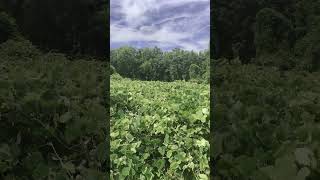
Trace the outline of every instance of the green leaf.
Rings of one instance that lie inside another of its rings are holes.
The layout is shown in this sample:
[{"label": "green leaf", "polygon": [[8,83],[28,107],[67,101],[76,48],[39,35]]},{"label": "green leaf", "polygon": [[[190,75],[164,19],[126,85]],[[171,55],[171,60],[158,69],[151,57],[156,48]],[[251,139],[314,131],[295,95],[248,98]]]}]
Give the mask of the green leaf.
[{"label": "green leaf", "polygon": [[184,161],[186,157],[186,153],[184,152],[178,152],[175,156],[175,158],[179,161]]},{"label": "green leaf", "polygon": [[208,180],[208,176],[205,174],[199,174],[199,176],[200,180]]},{"label": "green leaf", "polygon": [[121,176],[126,177],[130,174],[130,168],[128,167],[124,167],[121,171]]},{"label": "green leaf", "polygon": [[169,159],[172,155],[172,150],[168,150],[166,155]]},{"label": "green leaf", "polygon": [[111,138],[117,138],[115,137],[119,136],[119,132],[118,131],[116,132],[111,132],[110,135]]},{"label": "green leaf", "polygon": [[238,168],[242,175],[246,176],[250,176],[251,174],[252,173],[253,173],[256,168],[256,160],[254,158],[245,156],[240,156],[236,161],[237,165],[236,167]]},{"label": "green leaf", "polygon": [[159,147],[158,150],[162,156],[165,154],[165,148],[163,147]]},{"label": "green leaf", "polygon": [[63,168],[72,173],[75,173],[75,167],[73,163],[69,162],[63,164]]},{"label": "green leaf", "polygon": [[71,112],[68,112],[64,113],[61,117],[60,115],[59,122],[64,123],[66,123],[72,119],[72,113]]},{"label": "green leaf", "polygon": [[294,179],[297,180],[306,180],[306,179],[310,174],[311,173],[309,169],[305,167],[301,169],[300,169],[298,173],[296,178]]},{"label": "green leaf", "polygon": [[105,142],[101,143],[97,146],[96,152],[97,150],[96,154],[97,152],[97,159],[102,163],[107,160],[108,153],[107,155],[108,150],[107,143]]},{"label": "green leaf", "polygon": [[160,159],[156,161],[156,167],[160,170],[162,170],[164,168],[165,164],[165,160],[164,159]]},{"label": "green leaf", "polygon": [[274,172],[278,180],[290,177],[294,177],[297,171],[297,168],[294,162],[294,157],[292,156],[286,156],[276,159],[275,168],[275,172]]},{"label": "green leaf", "polygon": [[33,171],[32,174],[33,178],[38,179],[42,179],[48,177],[49,173],[49,167],[46,165],[41,163],[40,165],[39,163]]},{"label": "green leaf", "polygon": [[107,174],[103,172],[95,170],[96,169],[86,169],[86,171],[85,178],[83,179],[90,180],[104,180],[108,178]]},{"label": "green leaf", "polygon": [[209,114],[209,110],[207,108],[203,108],[202,111],[202,113],[208,115]]},{"label": "green leaf", "polygon": [[170,164],[170,169],[175,170],[179,167],[180,163],[180,161],[175,161]]},{"label": "green leaf", "polygon": [[311,165],[311,161],[314,159],[314,155],[312,151],[310,149],[306,148],[298,148],[295,150],[295,154],[296,160],[297,162],[302,165],[309,166]]},{"label": "green leaf", "polygon": [[78,138],[84,133],[82,129],[81,130],[82,124],[79,122],[75,122],[71,124],[66,127],[65,134],[65,138],[67,141],[69,143]]},{"label": "green leaf", "polygon": [[150,155],[149,153],[145,153],[144,152],[143,157],[144,160],[148,158]]},{"label": "green leaf", "polygon": [[282,180],[288,178],[292,179],[295,178],[297,172],[297,168],[294,162],[294,157],[291,156],[291,155],[287,155],[276,159],[275,166],[270,166],[263,168],[261,168],[261,171],[265,173],[273,180]]},{"label": "green leaf", "polygon": [[202,140],[197,140],[196,143],[197,146],[201,147],[205,147],[209,145],[208,141],[204,139],[200,139]]}]

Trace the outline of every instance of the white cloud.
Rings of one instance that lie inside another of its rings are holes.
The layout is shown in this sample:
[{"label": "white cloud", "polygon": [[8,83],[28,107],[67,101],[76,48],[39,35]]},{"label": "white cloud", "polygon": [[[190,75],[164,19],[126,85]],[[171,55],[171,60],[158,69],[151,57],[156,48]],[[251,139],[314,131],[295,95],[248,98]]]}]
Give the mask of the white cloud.
[{"label": "white cloud", "polygon": [[110,27],[112,33],[111,37],[111,41],[118,42],[139,41],[155,41],[167,43],[172,42],[178,42],[183,39],[187,38],[191,35],[184,33],[175,32],[165,27],[161,28],[154,32],[149,34],[144,33],[143,31],[130,28],[126,27],[111,25],[111,29]]},{"label": "white cloud", "polygon": [[[209,22],[209,0],[111,0],[111,4],[116,4],[120,7],[116,9],[122,15],[121,20],[116,21],[111,19],[111,43],[125,43],[130,44],[130,42],[139,42],[143,41],[148,42],[157,42],[159,47],[171,46],[184,47],[182,49],[199,51],[207,48],[209,40],[199,39],[192,39],[196,34],[209,27],[209,25],[203,25]],[[186,12],[182,10],[178,13],[174,13],[168,17],[168,15],[162,14],[164,9],[170,7],[177,7],[192,2],[208,2],[208,7],[196,13],[192,12]],[[152,15],[161,17],[155,18],[159,20],[152,20]],[[209,33],[207,38],[209,39]],[[166,18],[161,18],[162,16]]]},{"label": "white cloud", "polygon": [[[198,2],[208,2],[209,4],[210,0],[159,0],[159,2],[158,2],[160,6],[169,5],[182,5],[187,3]],[[156,1],[158,0],[153,0]]]}]

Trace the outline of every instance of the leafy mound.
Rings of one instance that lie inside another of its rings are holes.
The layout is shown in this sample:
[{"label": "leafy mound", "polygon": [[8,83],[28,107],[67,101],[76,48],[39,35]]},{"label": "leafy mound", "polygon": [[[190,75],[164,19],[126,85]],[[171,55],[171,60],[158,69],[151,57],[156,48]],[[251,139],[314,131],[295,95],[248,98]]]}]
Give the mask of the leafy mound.
[{"label": "leafy mound", "polygon": [[193,179],[208,179],[209,171],[208,158],[209,142],[207,141],[209,133],[209,85],[191,83],[180,81],[170,82],[146,81],[133,81],[129,79],[115,78],[111,77],[111,148],[111,179],[145,179],[183,179],[187,177]]},{"label": "leafy mound", "polygon": [[251,65],[224,65],[216,67],[213,73],[214,98],[212,129],[211,144],[212,149],[211,154],[213,179],[262,180],[281,180],[285,179],[306,180],[320,179],[320,110],[320,84],[319,73],[309,73],[301,71],[296,71],[280,72],[272,67],[268,68]]},{"label": "leafy mound", "polygon": [[[53,54],[41,55],[28,46],[24,46],[23,43],[17,43],[16,49],[12,46],[13,40],[1,45],[0,54],[0,152],[0,179],[75,179],[106,179],[107,157],[106,129],[108,124],[106,120],[107,115],[105,94],[106,86],[106,63],[90,61],[69,61],[63,55]],[[18,48],[21,44],[22,49]]]}]

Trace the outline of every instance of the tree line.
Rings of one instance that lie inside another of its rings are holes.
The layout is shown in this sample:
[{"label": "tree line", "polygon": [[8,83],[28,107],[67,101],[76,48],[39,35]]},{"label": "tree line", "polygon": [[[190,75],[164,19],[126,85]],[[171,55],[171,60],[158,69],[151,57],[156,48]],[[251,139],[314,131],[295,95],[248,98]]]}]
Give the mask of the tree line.
[{"label": "tree line", "polygon": [[[0,5],[0,41],[4,41],[16,30],[20,32],[26,38],[41,49],[47,51],[56,51],[71,55],[81,55],[99,57],[97,58],[106,59],[109,44],[108,41],[109,32],[108,23],[109,6],[107,0],[50,0],[1,0]],[[14,23],[18,24],[18,28],[15,27]]]},{"label": "tree line", "polygon": [[231,2],[221,1],[215,1],[212,5],[212,14],[213,50],[214,59],[225,58],[230,60],[238,57],[242,64],[255,63],[262,65],[268,65],[277,66],[282,69],[286,69],[298,68],[313,71],[318,71],[320,67],[320,1],[316,0],[285,0],[281,1],[275,0],[235,0]]},{"label": "tree line", "polygon": [[171,51],[167,52],[163,51],[158,47],[137,49],[129,46],[125,46],[120,48],[111,50],[110,58],[112,70],[124,77],[135,79],[146,80],[173,81],[176,80],[186,80],[209,81],[210,63],[209,51],[207,50],[199,52],[187,51],[176,48]]}]

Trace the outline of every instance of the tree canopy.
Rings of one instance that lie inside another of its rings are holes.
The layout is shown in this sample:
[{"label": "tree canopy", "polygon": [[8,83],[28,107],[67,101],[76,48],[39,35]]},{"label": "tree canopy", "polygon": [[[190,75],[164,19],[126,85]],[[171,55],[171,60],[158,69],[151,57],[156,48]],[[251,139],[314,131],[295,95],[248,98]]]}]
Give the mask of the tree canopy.
[{"label": "tree canopy", "polygon": [[111,64],[120,75],[125,77],[143,80],[157,80],[164,81],[185,80],[196,79],[204,81],[209,81],[209,61],[209,53],[206,51],[197,53],[192,51],[187,51],[179,49],[175,49],[169,52],[164,52],[160,49],[156,47],[154,48],[150,48],[136,49],[132,47],[122,47],[117,49],[111,50]]},{"label": "tree canopy", "polygon": [[109,9],[107,0],[54,0],[19,0],[15,1],[9,0],[3,0],[0,4],[0,11],[5,11],[10,15],[16,19],[18,25],[24,36],[42,49],[47,50],[56,50],[60,52],[75,55],[86,55],[98,57],[106,57],[109,45],[108,40],[109,33],[108,22]]},{"label": "tree canopy", "polygon": [[[296,67],[306,69],[316,69],[317,67],[311,67],[315,56],[311,54],[317,46],[318,48],[320,41],[320,13],[320,3],[316,0],[286,0],[282,1],[270,0],[237,0],[230,2],[220,1],[216,1],[212,7],[213,14],[212,18],[214,47],[214,59],[223,58],[232,59],[238,57],[243,64],[251,62],[255,63],[261,61],[266,64],[290,68]],[[275,61],[266,62],[270,57]],[[279,62],[279,59],[285,60],[287,62]]]}]

